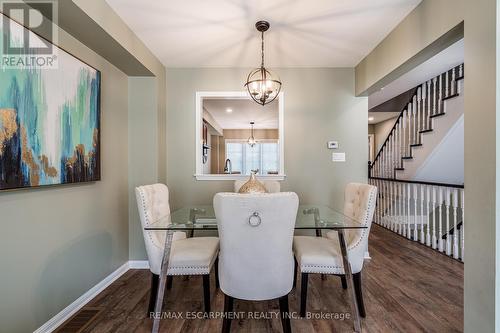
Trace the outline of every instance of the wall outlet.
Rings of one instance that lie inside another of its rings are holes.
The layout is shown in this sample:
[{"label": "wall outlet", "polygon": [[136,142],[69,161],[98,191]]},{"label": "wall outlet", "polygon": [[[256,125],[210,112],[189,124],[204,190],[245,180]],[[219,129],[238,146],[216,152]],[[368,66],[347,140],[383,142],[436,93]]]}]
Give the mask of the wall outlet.
[{"label": "wall outlet", "polygon": [[339,147],[339,145],[337,141],[328,141],[327,145],[328,149],[338,149]]},{"label": "wall outlet", "polygon": [[345,153],[332,153],[332,161],[335,162],[345,162],[346,160]]}]

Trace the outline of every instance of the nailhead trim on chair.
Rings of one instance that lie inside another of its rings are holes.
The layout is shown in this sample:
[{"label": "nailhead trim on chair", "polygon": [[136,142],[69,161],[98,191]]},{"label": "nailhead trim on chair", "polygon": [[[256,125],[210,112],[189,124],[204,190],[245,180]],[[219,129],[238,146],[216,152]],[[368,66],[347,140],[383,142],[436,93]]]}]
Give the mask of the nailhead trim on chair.
[{"label": "nailhead trim on chair", "polygon": [[190,272],[189,275],[206,275],[210,273],[210,267],[208,266],[183,266],[179,267],[169,267],[167,271],[167,275],[186,275],[186,273],[182,273],[172,272],[176,270],[180,270],[191,269],[198,270],[200,271]]},{"label": "nailhead trim on chair", "polygon": [[[150,221],[145,204],[146,198],[145,200],[145,195],[144,191],[142,187],[138,187],[141,198],[141,201],[142,209],[144,213],[145,218],[145,222],[146,226],[149,226],[150,225]],[[161,250],[163,250],[163,248],[157,245],[155,241],[153,240],[152,233],[154,231],[149,230],[146,232],[152,244],[156,247]]]},{"label": "nailhead trim on chair", "polygon": [[335,266],[315,265],[300,265],[300,271],[304,273],[332,274],[331,270],[334,269],[332,270],[338,269],[340,274],[340,270],[344,270],[342,266]]},{"label": "nailhead trim on chair", "polygon": [[[367,232],[367,229],[362,229],[362,233],[360,238],[356,244],[351,247],[348,248],[348,250],[352,250],[354,248],[358,246],[365,236]],[[369,195],[369,199],[367,207],[370,207],[374,198],[374,193],[376,193],[372,190]],[[369,216],[369,210],[367,209],[363,224],[365,227],[368,222]]]}]

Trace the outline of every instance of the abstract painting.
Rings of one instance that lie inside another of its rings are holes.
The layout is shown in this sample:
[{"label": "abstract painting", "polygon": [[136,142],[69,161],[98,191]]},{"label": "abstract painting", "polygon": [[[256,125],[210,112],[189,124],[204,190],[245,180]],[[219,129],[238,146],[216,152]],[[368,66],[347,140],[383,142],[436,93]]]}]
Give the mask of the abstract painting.
[{"label": "abstract painting", "polygon": [[[58,64],[57,68],[0,68],[0,190],[100,180],[100,72],[59,48],[57,58]],[[0,23],[0,46],[3,38],[8,38]],[[23,33],[24,27],[20,27],[19,34]],[[0,21],[7,19],[0,14]]]}]

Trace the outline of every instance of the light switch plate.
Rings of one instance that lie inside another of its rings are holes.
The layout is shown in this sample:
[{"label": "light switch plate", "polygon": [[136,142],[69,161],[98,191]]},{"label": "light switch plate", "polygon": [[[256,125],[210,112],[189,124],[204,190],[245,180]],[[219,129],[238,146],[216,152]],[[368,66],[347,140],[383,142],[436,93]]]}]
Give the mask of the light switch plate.
[{"label": "light switch plate", "polygon": [[338,141],[328,141],[327,145],[328,149],[338,149],[339,147]]},{"label": "light switch plate", "polygon": [[332,161],[335,162],[345,162],[346,160],[345,153],[332,153]]}]

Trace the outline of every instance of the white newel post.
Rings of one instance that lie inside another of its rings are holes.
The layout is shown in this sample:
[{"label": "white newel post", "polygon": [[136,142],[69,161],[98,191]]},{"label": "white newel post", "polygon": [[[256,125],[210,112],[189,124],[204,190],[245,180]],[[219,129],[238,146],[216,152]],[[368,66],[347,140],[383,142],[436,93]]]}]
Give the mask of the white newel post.
[{"label": "white newel post", "polygon": [[450,237],[451,237],[449,233],[450,229],[450,200],[451,192],[448,188],[445,190],[446,196],[446,201],[445,199],[446,207],[446,231],[447,235],[446,242],[446,254],[449,255],[451,254],[451,246]]},{"label": "white newel post", "polygon": [[418,191],[417,184],[414,184],[413,189],[414,210],[413,225],[414,226],[413,231],[413,239],[414,241],[418,241],[418,237],[417,220],[417,201]]},{"label": "white newel post", "polygon": [[449,95],[449,71],[446,71],[445,78],[446,85],[445,86],[445,97],[448,97]]},{"label": "white newel post", "polygon": [[433,108],[432,113],[433,115],[436,114],[436,100],[437,94],[436,96],[437,91],[436,87],[437,83],[437,78],[433,78]]},{"label": "white newel post", "polygon": [[407,223],[407,238],[410,239],[411,237],[411,222],[410,209],[411,191],[411,186],[408,182],[407,187],[407,213],[406,217]]},{"label": "white newel post", "polygon": [[402,124],[403,128],[403,152],[404,156],[408,156],[407,148],[406,143],[407,142],[406,140],[407,134],[406,134],[408,114],[408,110],[406,108],[403,112],[403,120]]},{"label": "white newel post", "polygon": [[[416,136],[418,139],[421,123],[421,119],[420,121],[421,115],[421,87],[420,87],[418,88],[417,89],[417,123],[416,132]],[[416,143],[418,143],[417,141]]]},{"label": "white newel post", "polygon": [[457,219],[458,199],[458,192],[455,188],[453,191],[453,217],[454,225],[453,250],[453,257],[458,260],[458,242],[459,234],[457,226]]},{"label": "white newel post", "polygon": [[416,96],[414,96],[413,99],[412,107],[413,119],[413,133],[412,131],[413,137],[413,144],[417,144],[417,130],[418,132],[417,125],[417,103]]},{"label": "white newel post", "polygon": [[435,249],[436,249],[437,245],[436,232],[436,213],[435,215],[436,207],[436,189],[433,185],[432,190],[432,219],[433,223],[432,234],[432,248]]},{"label": "white newel post", "polygon": [[430,186],[426,186],[426,217],[427,217],[426,244],[427,246],[431,246],[431,238],[430,229],[431,227],[429,215],[430,213],[429,209],[430,197]]},{"label": "white newel post", "polygon": [[455,94],[456,78],[456,72],[455,68],[452,69],[451,86],[451,95],[454,95]]},{"label": "white newel post", "polygon": [[443,249],[442,230],[442,216],[443,196],[443,188],[439,187],[439,203],[438,201],[439,207],[439,226],[438,235],[439,239],[438,240],[439,244],[438,248],[442,253]]},{"label": "white newel post", "polygon": [[404,205],[403,203],[402,188],[402,184],[400,183],[398,183],[398,193],[399,197],[398,206],[398,219],[399,223],[398,228],[398,232],[400,235],[403,234],[403,216],[403,212],[402,210]]},{"label": "white newel post", "polygon": [[443,81],[443,74],[439,75],[439,90],[437,110],[438,110],[438,114],[442,112],[441,108],[442,100]]},{"label": "white newel post", "polygon": [[421,214],[420,219],[420,226],[421,230],[420,235],[420,241],[423,245],[425,243],[424,230],[424,185],[420,185],[420,210]]}]

